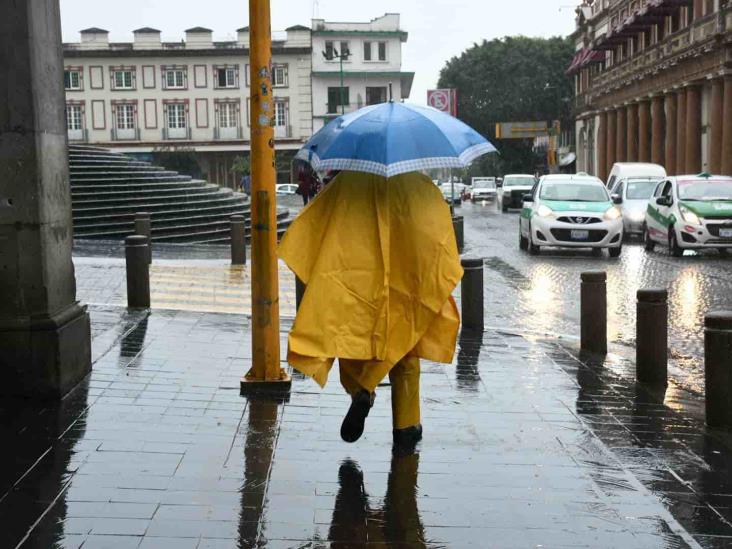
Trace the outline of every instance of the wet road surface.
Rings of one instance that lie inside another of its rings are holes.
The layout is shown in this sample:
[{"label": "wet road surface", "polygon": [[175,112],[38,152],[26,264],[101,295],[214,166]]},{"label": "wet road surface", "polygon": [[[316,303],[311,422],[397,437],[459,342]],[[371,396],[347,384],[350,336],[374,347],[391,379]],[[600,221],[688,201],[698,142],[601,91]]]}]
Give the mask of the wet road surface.
[{"label": "wet road surface", "polygon": [[474,204],[466,202],[455,211],[465,219],[465,254],[486,257],[486,322],[493,326],[507,326],[519,331],[579,337],[579,315],[580,273],[589,270],[607,270],[609,341],[617,344],[616,351],[634,353],[636,292],[639,288],[664,287],[669,291],[669,318],[670,376],[687,388],[703,394],[703,317],[709,310],[732,309],[732,259],[720,256],[715,250],[698,254],[687,252],[683,258],[673,258],[662,248],[647,253],[640,242],[635,241],[625,245],[621,257],[616,259],[592,257],[589,251],[542,249],[540,257],[530,256],[518,248],[518,210],[503,214],[492,203]]},{"label": "wet road surface", "polygon": [[556,343],[494,330],[462,334],[453,366],[423,362],[421,381],[425,438],[413,452],[392,451],[389,387],[380,388],[363,437],[353,446],[339,440],[339,426],[350,400],[333,378],[324,390],[295,374],[291,395],[283,399],[241,398],[238,391],[239,378],[250,365],[249,319],[241,315],[177,311],[127,312],[122,307],[91,307],[94,367],[90,378],[59,404],[0,403],[0,435],[11,452],[3,452],[0,473],[0,547],[232,548],[237,547],[370,547],[374,546],[511,548],[536,547],[648,548],[727,547],[732,543],[732,461],[727,434],[707,431],[683,392],[673,388],[664,397],[626,383],[633,363],[616,358],[604,363],[584,363]]}]

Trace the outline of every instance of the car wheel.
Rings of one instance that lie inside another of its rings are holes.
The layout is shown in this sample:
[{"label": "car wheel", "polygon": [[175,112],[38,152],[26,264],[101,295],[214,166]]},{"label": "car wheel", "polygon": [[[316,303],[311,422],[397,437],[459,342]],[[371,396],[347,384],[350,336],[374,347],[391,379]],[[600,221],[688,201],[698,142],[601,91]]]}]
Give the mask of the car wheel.
[{"label": "car wheel", "polygon": [[675,229],[672,225],[669,229],[668,245],[670,254],[675,257],[679,257],[683,256],[684,250],[679,246],[676,235]]},{"label": "car wheel", "polygon": [[526,251],[527,250],[529,246],[529,242],[527,238],[523,236],[521,232],[521,228],[519,223],[519,246],[520,250]]},{"label": "car wheel", "polygon": [[608,251],[610,257],[612,258],[616,258],[620,256],[622,252],[622,246],[619,246],[615,248],[609,248]]},{"label": "car wheel", "polygon": [[541,250],[540,246],[534,244],[533,240],[533,236],[531,227],[529,224],[529,237],[527,238],[528,244],[528,251],[530,255],[539,255]]},{"label": "car wheel", "polygon": [[651,239],[649,231],[647,226],[644,226],[643,236],[644,248],[647,251],[653,251],[655,248],[655,242]]},{"label": "car wheel", "polygon": [[601,257],[602,255],[602,248],[592,248],[592,253],[593,257]]}]

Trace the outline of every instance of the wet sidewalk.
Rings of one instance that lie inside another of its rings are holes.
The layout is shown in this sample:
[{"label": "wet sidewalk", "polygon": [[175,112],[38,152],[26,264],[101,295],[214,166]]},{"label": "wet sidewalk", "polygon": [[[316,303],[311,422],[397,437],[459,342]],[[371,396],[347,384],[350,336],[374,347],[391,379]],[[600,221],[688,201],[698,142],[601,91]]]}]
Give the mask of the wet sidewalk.
[{"label": "wet sidewalk", "polygon": [[616,358],[604,364],[584,364],[558,344],[498,331],[462,336],[454,365],[423,364],[422,384],[424,439],[413,455],[392,454],[389,388],[380,388],[364,437],[352,446],[341,441],[337,432],[349,402],[334,378],[323,392],[311,381],[296,376],[289,400],[248,400],[239,396],[239,379],[250,363],[249,320],[241,315],[155,310],[150,314],[126,312],[122,307],[92,307],[94,368],[90,379],[58,406],[31,407],[2,402],[0,421],[5,446],[0,477],[0,547],[173,548],[406,546],[411,547],[729,547],[732,543],[732,455],[722,435],[704,431],[695,402],[670,387],[664,401],[629,382],[632,364]]}]

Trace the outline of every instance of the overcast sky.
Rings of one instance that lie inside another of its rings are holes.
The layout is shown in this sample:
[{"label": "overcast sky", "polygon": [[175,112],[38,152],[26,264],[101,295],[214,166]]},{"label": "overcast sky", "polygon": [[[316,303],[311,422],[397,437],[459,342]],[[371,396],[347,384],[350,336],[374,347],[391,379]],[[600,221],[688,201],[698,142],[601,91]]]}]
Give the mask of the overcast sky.
[{"label": "overcast sky", "polygon": [[[448,59],[459,54],[475,42],[508,35],[544,36],[567,35],[574,30],[574,6],[580,4],[578,0],[372,0],[359,2],[352,0],[319,0],[319,17],[331,21],[367,21],[388,12],[400,12],[402,28],[410,34],[403,52],[403,70],[416,72],[411,102],[426,103],[426,90],[436,85],[440,69]],[[125,0],[121,4],[104,0],[60,0],[64,41],[79,41],[78,30],[93,26],[109,30],[112,41],[132,41],[132,30],[144,26],[150,26],[161,30],[163,39],[173,41],[182,39],[184,29],[195,26],[213,28],[215,40],[235,39],[235,29],[248,24],[248,2],[244,0]],[[302,24],[309,26],[314,11],[313,0],[271,0],[273,30],[282,30],[291,25]]]}]

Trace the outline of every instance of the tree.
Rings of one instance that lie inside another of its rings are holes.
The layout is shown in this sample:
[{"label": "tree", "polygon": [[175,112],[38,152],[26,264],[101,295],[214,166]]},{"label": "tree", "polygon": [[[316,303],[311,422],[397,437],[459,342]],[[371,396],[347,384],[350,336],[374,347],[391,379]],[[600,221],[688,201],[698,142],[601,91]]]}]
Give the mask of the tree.
[{"label": "tree", "polygon": [[546,121],[560,120],[565,128],[571,121],[571,102],[573,94],[573,80],[565,74],[575,52],[572,41],[568,38],[556,37],[546,39],[515,36],[475,44],[459,56],[450,59],[441,71],[438,88],[456,88],[458,92],[458,114],[461,119],[492,141],[501,154],[484,156],[471,169],[471,175],[500,175],[513,172],[532,172],[539,160],[533,152],[531,140],[495,140],[495,124],[499,122]]}]

